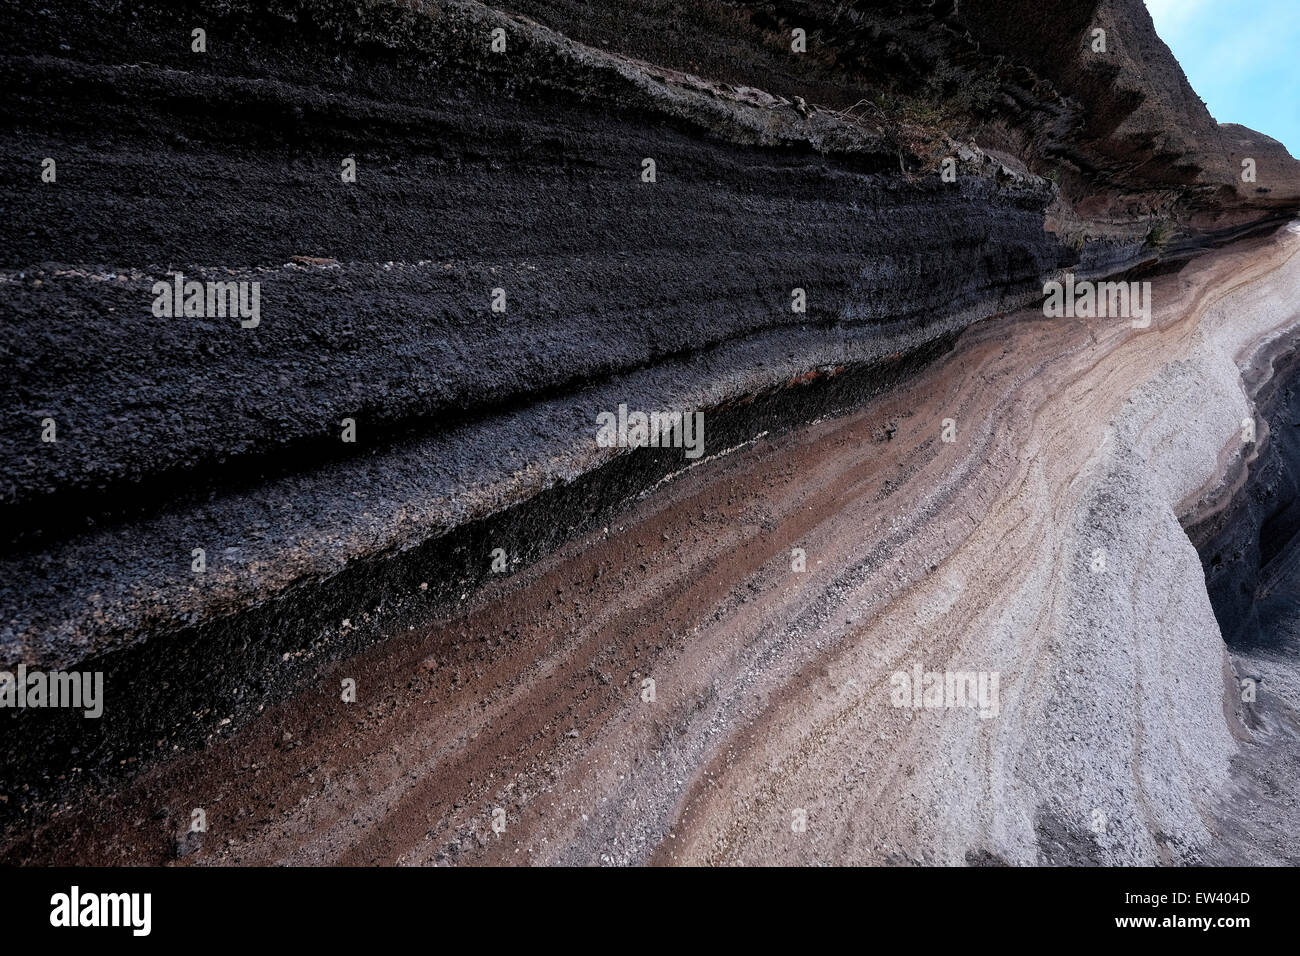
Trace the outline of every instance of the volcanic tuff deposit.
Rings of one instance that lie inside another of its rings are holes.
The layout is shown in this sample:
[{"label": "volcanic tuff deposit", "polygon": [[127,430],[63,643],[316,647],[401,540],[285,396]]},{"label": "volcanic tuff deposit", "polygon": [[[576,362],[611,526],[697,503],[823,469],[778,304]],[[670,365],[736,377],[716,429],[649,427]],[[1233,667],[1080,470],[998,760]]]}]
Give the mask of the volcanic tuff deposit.
[{"label": "volcanic tuff deposit", "polygon": [[[933,862],[946,863],[1296,861],[1297,681],[1294,344],[1300,319],[1300,168],[1277,141],[1210,118],[1137,0],[693,3],[235,3],[0,3],[0,300],[7,320],[0,425],[0,667],[104,672],[104,713],[0,709],[0,859],[9,862]],[[1066,275],[1152,283],[1150,328],[1120,318],[1043,318],[1043,284]],[[705,457],[597,443],[597,418],[621,407],[705,413]],[[259,316],[159,314],[154,289],[178,273],[195,282],[257,283]],[[985,709],[899,706],[897,674],[984,674]],[[208,832],[186,835],[193,807],[205,808]]]}]

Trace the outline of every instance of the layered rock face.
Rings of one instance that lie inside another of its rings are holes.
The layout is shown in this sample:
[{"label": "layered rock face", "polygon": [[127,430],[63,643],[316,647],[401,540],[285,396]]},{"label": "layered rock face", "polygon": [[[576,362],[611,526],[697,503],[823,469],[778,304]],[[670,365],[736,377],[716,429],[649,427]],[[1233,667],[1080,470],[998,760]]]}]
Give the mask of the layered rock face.
[{"label": "layered rock face", "polygon": [[[1225,807],[1234,761],[1295,752],[1295,700],[1279,703],[1281,726],[1257,724],[1218,631],[1196,551],[1181,527],[1214,507],[1252,450],[1238,427],[1251,410],[1242,365],[1266,364],[1300,332],[1300,230],[1200,259],[1178,273],[1154,280],[1151,328],[1021,312],[968,329],[952,353],[856,412],[759,441],[706,463],[617,516],[616,521],[473,598],[448,619],[406,632],[322,671],[307,688],[206,749],[154,766],[109,801],[85,799],[4,845],[6,860],[220,863],[941,863],[1187,863],[1211,860],[1268,816],[1291,842],[1241,844],[1295,862],[1294,808],[1285,789]],[[973,678],[961,697],[919,691],[929,673]],[[202,795],[210,835],[186,838],[183,807]],[[338,699],[347,680],[359,689],[356,704]]]},{"label": "layered rock face", "polygon": [[[582,860],[835,858],[828,842],[788,848],[747,829],[796,798],[755,768],[790,757],[813,720],[850,720],[833,706],[781,724],[815,667],[844,672],[837,695],[872,670],[852,654],[939,657],[965,649],[986,670],[1016,675],[1016,710],[938,734],[891,793],[921,815],[872,818],[870,838],[840,840],[842,859],[1194,860],[1207,839],[1206,809],[1231,751],[1221,711],[1226,658],[1180,519],[1202,522],[1213,508],[1183,499],[1213,485],[1225,500],[1247,472],[1218,418],[1249,413],[1232,364],[1288,322],[1272,303],[1232,330],[1208,306],[1248,273],[1262,296],[1290,287],[1293,240],[1259,241],[1184,278],[1163,276],[1156,333],[1026,321],[1047,280],[1167,263],[1287,219],[1300,204],[1300,168],[1277,142],[1210,119],[1138,2],[966,3],[619,3],[281,3],[5,4],[0,38],[3,209],[0,291],[10,323],[0,437],[0,667],[100,669],[115,703],[94,725],[66,713],[3,713],[1,822],[12,859],[36,854],[16,820],[54,817],[67,795],[151,768],[135,793],[169,800],[177,777],[248,759],[265,719],[216,744],[271,706],[328,741],[310,690],[359,651],[381,687],[406,683],[409,648],[431,664],[436,727],[377,722],[371,744],[498,769],[504,753],[466,744],[462,697],[512,722],[503,747],[584,718],[582,787],[625,797],[601,813],[626,814],[642,793],[606,774],[647,744],[621,708],[643,652],[680,674],[652,730],[679,773],[657,790],[634,847],[568,835]],[[855,412],[693,480],[671,500],[702,523],[660,529],[686,553],[653,545],[654,507],[637,519],[648,568],[669,554],[726,594],[727,624],[705,637],[717,594],[668,572],[558,603],[552,585],[632,560],[626,549],[558,559],[461,615],[497,569],[519,570],[625,513],[629,502],[698,460],[676,449],[634,451],[595,442],[597,417],[623,406],[706,414],[706,458],[823,417]],[[1163,376],[1202,360],[1224,393],[1194,454],[1215,457],[1153,479],[1143,435],[1167,412],[1120,412]],[[393,832],[353,846],[345,827],[323,844],[248,830],[245,859],[395,859],[413,852],[404,786],[393,776],[381,811]],[[1135,672],[1101,662],[1102,648],[1184,674],[1195,708],[1132,714],[1115,694]],[[696,720],[708,713],[725,733],[771,733],[730,781],[735,816],[706,807],[699,762],[724,759]],[[1191,722],[1195,757],[1169,781],[1177,751],[1143,752],[1133,738]],[[1087,542],[1130,558],[1117,591],[1074,567]],[[938,574],[941,554],[959,555],[921,609],[903,589],[879,606],[880,580]],[[773,571],[809,534],[825,567],[794,590]],[[952,759],[970,747],[996,782],[953,802]],[[244,312],[187,304],[186,282],[242,284]],[[476,823],[448,810],[429,860],[469,853]],[[478,771],[429,784],[461,808],[496,795]],[[1080,738],[1093,768],[1080,776],[1024,741],[1042,726],[1063,754]],[[1086,663],[1111,710],[1046,687]],[[549,666],[600,680],[536,698],[525,687]],[[1009,481],[1024,483],[1023,522],[980,519]],[[1122,597],[1160,581],[1185,599],[1151,617]],[[1011,535],[1037,554],[984,599]],[[538,835],[561,833],[539,775],[526,801]],[[866,827],[867,804],[838,793],[837,828]],[[811,482],[818,525],[794,521],[797,482]],[[1054,387],[1106,400],[1082,418],[1059,402]],[[728,480],[748,483],[748,508],[730,512],[718,496]],[[1092,811],[1126,822],[1100,842],[1087,834]],[[933,643],[896,648],[890,627],[916,628]],[[783,499],[763,500],[761,468],[783,476]],[[571,632],[559,624],[591,602],[603,610]],[[958,423],[959,450],[934,438],[946,419]],[[711,577],[723,541],[744,555]],[[1031,441],[1055,459],[1048,474],[1034,471]],[[883,746],[861,765],[891,766],[899,752]],[[808,784],[830,771],[811,763],[788,779]],[[1159,794],[1116,781],[1134,768]],[[887,475],[875,429],[891,428]],[[742,607],[747,588],[763,593],[762,611]],[[1105,435],[1133,443],[1106,460]],[[839,540],[843,526],[872,528],[870,537]],[[1103,740],[1123,710],[1129,732]],[[927,380],[913,377],[957,343]],[[336,773],[379,773],[369,759]],[[1118,506],[1136,526],[1111,527]]]},{"label": "layered rock face", "polygon": [[[898,162],[882,135],[828,115],[812,118],[598,53],[477,6],[419,11],[379,4],[359,21],[351,7],[209,12],[212,48],[196,62],[188,47],[189,24],[203,9],[138,8],[128,24],[71,10],[28,13],[10,37],[9,77],[18,91],[6,120],[20,132],[6,166],[13,211],[5,294],[19,328],[5,400],[24,413],[4,430],[6,526],[16,529],[22,565],[93,565],[65,555],[89,529],[114,562],[92,591],[165,593],[168,611],[198,586],[206,607],[240,597],[215,589],[223,567],[197,584],[184,559],[203,537],[251,551],[234,573],[238,589],[258,561],[330,574],[357,549],[338,540],[364,519],[333,466],[352,472],[364,456],[383,456],[382,471],[423,461],[373,533],[376,547],[404,544],[399,510],[445,499],[418,519],[417,540],[535,492],[556,479],[554,458],[576,457],[566,476],[591,468],[593,411],[616,399],[713,405],[821,366],[906,352],[1037,294],[1041,277],[1070,256],[1040,225],[1051,192],[1046,182],[973,164],[958,186],[881,174]],[[259,324],[153,315],[155,281],[259,282]],[[84,602],[85,580],[63,581],[73,606],[21,609],[7,633],[28,642],[25,656],[67,660],[71,654],[42,640]],[[604,383],[609,394],[515,432],[509,422],[544,400],[588,393]],[[474,440],[494,444],[482,461],[428,442],[461,422],[484,423]],[[463,513],[469,486],[512,478],[522,488],[494,491],[490,505]],[[42,183],[17,143],[33,155],[65,156],[57,184]],[[288,476],[322,490],[281,495],[263,483]],[[58,444],[32,444],[46,417],[61,425]],[[505,24],[509,54],[490,53],[490,30]],[[166,531],[160,505],[183,509],[182,528]],[[356,447],[340,443],[343,418],[359,423]],[[358,183],[342,183],[340,163],[356,158]],[[656,183],[642,182],[643,159],[657,159]],[[791,311],[794,288],[807,291],[807,311]],[[506,312],[491,310],[501,288]]]}]

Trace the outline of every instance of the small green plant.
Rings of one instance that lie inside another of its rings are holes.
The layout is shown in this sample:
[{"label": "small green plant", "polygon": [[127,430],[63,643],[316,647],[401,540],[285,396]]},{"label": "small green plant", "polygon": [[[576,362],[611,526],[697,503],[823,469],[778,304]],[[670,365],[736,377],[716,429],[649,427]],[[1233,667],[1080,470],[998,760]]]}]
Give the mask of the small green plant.
[{"label": "small green plant", "polygon": [[1172,229],[1169,223],[1163,220],[1157,220],[1152,226],[1147,236],[1147,244],[1153,247],[1160,248],[1168,244],[1172,237]]}]

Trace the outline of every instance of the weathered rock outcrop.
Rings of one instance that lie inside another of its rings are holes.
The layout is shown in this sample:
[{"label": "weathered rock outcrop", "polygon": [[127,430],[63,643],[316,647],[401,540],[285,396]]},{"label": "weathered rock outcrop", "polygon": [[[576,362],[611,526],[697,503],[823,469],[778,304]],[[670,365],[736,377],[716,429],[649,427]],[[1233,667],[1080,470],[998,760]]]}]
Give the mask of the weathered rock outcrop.
[{"label": "weathered rock outcrop", "polygon": [[[1101,195],[1160,190],[1201,218],[1238,225],[1294,200],[1295,167],[1261,167],[1262,181],[1282,183],[1267,199],[1204,190],[1227,166],[1204,111],[1145,20],[1123,5],[1062,4],[1026,35],[1007,4],[904,14],[896,4],[773,6],[751,11],[706,4],[671,56],[656,39],[657,13],[632,5],[618,15],[642,25],[615,35],[585,6],[532,9],[533,15],[594,45],[475,5],[231,5],[8,8],[3,51],[7,87],[5,302],[17,332],[6,352],[3,509],[19,568],[68,566],[60,548],[92,527],[133,525],[95,546],[146,572],[146,591],[187,576],[183,559],[199,539],[275,536],[287,552],[304,519],[257,515],[229,500],[232,487],[264,500],[261,482],[374,455],[409,456],[410,441],[653,368],[676,381],[663,400],[728,399],[822,365],[857,362],[911,349],[1036,295],[1044,276],[1080,257],[1041,226],[1052,185],[960,146],[958,182],[942,183],[932,168],[947,146],[937,120],[952,119],[954,133],[1016,132],[1021,160],[1039,168],[1064,148],[1043,100],[1093,125],[1071,140],[1079,167],[1053,207],[1077,225]],[[10,576],[5,659],[68,659],[44,638],[90,591],[121,593],[131,571],[105,567],[107,581],[51,578],[64,603],[49,606],[19,574]],[[260,327],[242,330],[232,319],[155,317],[152,286],[175,270],[194,280],[260,282]],[[1131,236],[1121,258],[1145,254],[1152,210],[1133,207],[1104,216]],[[196,510],[175,542],[140,532],[163,505]],[[775,43],[795,21],[808,23],[813,51],[800,56]],[[1081,39],[1094,21],[1108,27],[1114,62],[1098,58]],[[839,111],[873,95],[901,97],[893,114]],[[1114,239],[1107,229],[1087,261],[1114,264]],[[660,54],[672,68],[698,68],[708,81],[627,57]],[[1040,90],[1034,109],[1004,107],[1028,86]],[[355,448],[338,441],[342,418],[359,422]],[[339,162],[358,159],[359,183],[340,182]],[[202,21],[211,46],[192,52],[190,28]],[[642,158],[658,158],[658,183],[640,181]],[[38,159],[59,162],[56,183],[41,182]],[[808,312],[790,311],[792,289],[808,291]],[[505,29],[506,53],[490,52],[490,31]],[[506,290],[507,313],[491,312],[492,289]],[[56,423],[58,443],[39,442],[43,420]],[[494,451],[515,466],[513,438]],[[795,109],[798,88],[814,106]],[[96,613],[118,628],[111,606]]]},{"label": "weathered rock outcrop", "polygon": [[[951,353],[856,412],[761,440],[697,468],[600,529],[475,597],[448,619],[407,631],[317,675],[306,689],[205,750],[151,768],[110,802],[84,799],[0,846],[4,860],[159,862],[176,854],[175,822],[155,815],[203,793],[213,839],[181,862],[206,863],[916,863],[1191,863],[1215,856],[1229,827],[1249,831],[1261,812],[1242,805],[1220,812],[1237,746],[1264,747],[1218,632],[1196,552],[1180,526],[1214,505],[1251,448],[1238,429],[1253,400],[1242,374],[1300,335],[1300,230],[1211,255],[1156,280],[1152,327],[1021,312],[969,328]],[[991,694],[938,704],[895,697],[897,675],[917,672],[998,675]],[[1295,812],[1285,788],[1256,798],[1292,841],[1253,848],[1295,862]],[[338,700],[343,679],[357,682],[357,704]],[[495,807],[510,821],[503,834],[491,830]],[[1297,701],[1271,731],[1281,739]]]},{"label": "weathered rock outcrop", "polygon": [[[596,414],[619,407],[706,411],[708,455],[861,403],[908,378],[977,321],[1025,307],[1061,269],[1092,275],[1176,258],[1284,219],[1300,206],[1300,168],[1276,142],[1211,120],[1137,2],[699,3],[675,21],[648,0],[603,7],[564,0],[519,0],[508,13],[480,3],[95,2],[0,7],[1,304],[7,319],[0,427],[0,665],[101,668],[122,705],[92,728],[55,714],[1,714],[0,768],[24,793],[0,804],[0,820],[47,807],[76,777],[199,743],[314,677],[323,664],[458,605],[488,576],[488,555],[504,542],[513,568],[526,566],[691,462],[676,451],[630,453],[594,443]],[[258,283],[256,325],[232,316],[155,314],[155,282]],[[1240,182],[1243,157],[1257,160],[1257,184]],[[1090,49],[1091,29],[1106,29],[1108,53]],[[807,52],[791,52],[794,28],[807,31]],[[1058,345],[1035,336],[1045,362]]]}]

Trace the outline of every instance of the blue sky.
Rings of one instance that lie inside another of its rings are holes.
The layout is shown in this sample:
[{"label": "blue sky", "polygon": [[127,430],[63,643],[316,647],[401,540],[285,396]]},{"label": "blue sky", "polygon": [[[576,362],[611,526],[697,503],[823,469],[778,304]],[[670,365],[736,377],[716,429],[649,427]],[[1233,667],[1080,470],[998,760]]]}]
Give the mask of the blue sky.
[{"label": "blue sky", "polygon": [[1158,33],[1179,61],[1193,88],[1203,98],[1215,120],[1242,124],[1281,141],[1293,156],[1300,155],[1300,0],[1145,0]]}]

